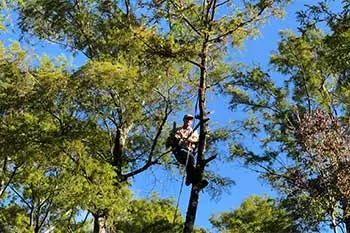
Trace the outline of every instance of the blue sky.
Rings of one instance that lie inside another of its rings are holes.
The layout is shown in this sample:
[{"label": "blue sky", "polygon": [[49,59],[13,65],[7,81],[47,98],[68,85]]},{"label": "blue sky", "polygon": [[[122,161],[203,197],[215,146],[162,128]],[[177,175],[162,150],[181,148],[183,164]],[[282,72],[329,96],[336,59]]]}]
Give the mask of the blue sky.
[{"label": "blue sky", "polygon": [[[237,184],[231,188],[230,193],[224,193],[219,200],[211,200],[210,196],[206,193],[201,193],[200,198],[196,221],[196,225],[205,227],[210,229],[211,226],[208,220],[211,215],[217,213],[230,210],[239,206],[242,201],[249,196],[254,194],[261,195],[265,194],[270,195],[276,195],[269,185],[262,180],[258,179],[257,174],[244,167],[238,162],[230,163],[215,163],[210,167],[221,175],[231,177]],[[296,11],[304,8],[304,4],[315,4],[317,0],[296,0],[286,8],[286,17],[283,19],[271,19],[268,23],[263,26],[260,36],[254,40],[245,41],[245,48],[238,50],[232,51],[232,55],[239,61],[243,62],[249,65],[257,63],[268,69],[269,54],[277,49],[279,38],[278,34],[280,30],[291,29],[296,31],[297,24],[295,14]],[[175,172],[171,174],[168,172],[158,172],[151,170],[137,177],[136,176],[133,188],[137,197],[145,197],[150,196],[152,192],[158,192],[161,197],[169,197],[178,198],[182,177]],[[223,126],[229,121],[241,117],[242,113],[228,111],[225,102],[221,97],[209,97],[210,103],[207,110],[214,110],[211,121]],[[74,61],[75,68],[85,63],[85,58],[79,55],[74,57],[56,45],[34,41],[36,53],[45,53],[52,57],[63,54]],[[184,217],[185,216],[190,193],[190,187],[185,186],[182,193],[179,207]],[[18,39],[18,33],[14,32],[9,32],[5,34],[0,34],[0,40],[5,41],[7,45],[13,40]],[[273,75],[274,80],[283,79],[280,75],[274,72]],[[182,123],[180,118],[178,124]]]}]

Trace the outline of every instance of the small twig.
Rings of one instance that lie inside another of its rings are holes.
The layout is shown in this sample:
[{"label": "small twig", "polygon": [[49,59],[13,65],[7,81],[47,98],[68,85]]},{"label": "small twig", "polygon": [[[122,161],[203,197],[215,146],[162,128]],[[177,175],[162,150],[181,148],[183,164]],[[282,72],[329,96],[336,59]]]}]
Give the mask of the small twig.
[{"label": "small twig", "polygon": [[231,1],[227,0],[221,3],[219,3],[216,5],[216,9],[217,8]]},{"label": "small twig", "polygon": [[208,164],[210,162],[215,159],[216,159],[217,155],[218,154],[216,154],[212,156],[207,159],[206,159],[203,161],[204,165]]}]

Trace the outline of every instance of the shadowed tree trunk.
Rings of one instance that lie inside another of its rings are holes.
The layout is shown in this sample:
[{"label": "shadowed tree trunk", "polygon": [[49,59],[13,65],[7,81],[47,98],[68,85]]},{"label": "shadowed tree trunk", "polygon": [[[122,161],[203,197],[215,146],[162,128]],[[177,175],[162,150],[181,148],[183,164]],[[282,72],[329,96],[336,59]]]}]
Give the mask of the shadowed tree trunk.
[{"label": "shadowed tree trunk", "polygon": [[346,198],[344,201],[343,208],[344,221],[345,227],[345,231],[346,233],[350,233],[350,217],[348,211],[348,207]]},{"label": "shadowed tree trunk", "polygon": [[105,214],[93,214],[94,220],[94,222],[93,233],[109,233],[108,231],[106,221],[107,223],[107,215]]}]

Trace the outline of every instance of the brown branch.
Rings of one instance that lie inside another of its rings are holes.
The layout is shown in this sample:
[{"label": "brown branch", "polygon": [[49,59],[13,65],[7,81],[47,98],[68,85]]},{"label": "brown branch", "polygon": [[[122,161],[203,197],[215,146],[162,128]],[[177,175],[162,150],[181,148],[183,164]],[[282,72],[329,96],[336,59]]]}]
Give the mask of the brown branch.
[{"label": "brown branch", "polygon": [[216,8],[217,8],[231,1],[227,0],[221,3],[216,4]]},{"label": "brown branch", "polygon": [[129,173],[123,175],[124,180],[125,180],[130,177],[134,176],[144,171],[151,166],[155,164],[158,164],[160,159],[164,156],[172,151],[172,149],[169,150],[161,154],[155,159],[151,161],[146,163],[144,166]]},{"label": "brown branch", "polygon": [[[42,227],[46,220],[49,215],[50,212],[49,209],[47,209],[45,214],[40,224],[37,225],[38,229],[37,227],[38,232]],[[51,199],[48,204],[48,208],[52,205],[53,201],[53,200],[50,196],[49,198],[51,198]],[[39,223],[39,219],[38,217],[38,221]],[[40,208],[38,211],[39,212]],[[41,213],[37,213],[39,214]],[[46,200],[45,201],[46,203]]]},{"label": "brown branch", "polygon": [[11,175],[8,181],[2,190],[1,189],[0,197],[2,197],[2,196],[5,192],[7,188],[8,188],[14,177],[17,171],[18,167],[15,167],[14,170]]},{"label": "brown branch", "polygon": [[[216,5],[217,1],[218,0],[213,0],[212,5],[213,5],[212,8],[211,19],[211,23],[214,19],[216,10],[217,4]],[[210,27],[211,29],[211,26]]]},{"label": "brown branch", "polygon": [[202,68],[202,65],[198,63],[188,59],[184,60],[200,68]]},{"label": "brown branch", "polygon": [[131,10],[130,5],[130,1],[128,0],[123,1],[125,2],[126,11],[126,15],[128,19],[129,21],[130,19]]},{"label": "brown branch", "polygon": [[[207,2],[206,11],[205,17],[205,21],[204,21],[206,25],[206,27],[209,22],[209,18],[211,6],[213,2],[212,0],[204,0]],[[206,34],[207,36],[207,33]]]}]

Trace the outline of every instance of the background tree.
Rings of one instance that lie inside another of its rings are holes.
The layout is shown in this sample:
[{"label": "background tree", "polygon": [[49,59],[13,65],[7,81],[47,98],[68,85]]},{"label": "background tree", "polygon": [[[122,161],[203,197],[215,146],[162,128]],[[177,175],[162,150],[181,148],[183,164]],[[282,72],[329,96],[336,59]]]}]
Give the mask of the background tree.
[{"label": "background tree", "polygon": [[296,225],[283,209],[276,204],[273,199],[265,197],[251,196],[243,201],[241,205],[237,208],[229,212],[225,212],[221,213],[217,216],[212,216],[210,220],[214,227],[221,232],[232,233],[255,232],[262,232],[266,233],[279,232],[289,232],[294,233],[298,232]]},{"label": "background tree", "polygon": [[[104,62],[90,63],[72,76],[64,63],[60,65],[52,63],[46,58],[41,58],[39,67],[31,67],[30,56],[15,43],[9,51],[2,47],[1,99],[2,121],[2,147],[3,165],[1,194],[8,201],[20,199],[22,209],[28,218],[24,227],[32,226],[38,232],[56,225],[72,227],[76,216],[82,211],[88,211],[94,215],[100,215],[101,211],[108,210],[109,221],[113,221],[113,217],[120,209],[119,200],[129,196],[124,186],[120,182],[144,170],[152,164],[160,163],[166,153],[158,148],[163,148],[163,143],[157,144],[165,123],[164,117],[172,110],[167,102],[161,102],[167,97],[162,94],[161,89],[155,89],[154,83],[160,81],[148,79],[153,85],[152,89],[144,83],[138,82],[139,88],[133,86],[134,96],[127,93],[136,80],[131,79],[129,75],[139,78],[135,70],[123,68],[123,65]],[[129,156],[119,164],[116,156],[122,146],[118,142],[126,139],[124,128],[127,123],[130,140],[135,140],[139,145],[128,143],[136,148],[122,151]],[[109,75],[100,77],[95,84],[96,76],[107,71]],[[119,79],[113,76],[112,72],[123,77]],[[124,99],[121,105],[120,98],[130,98],[131,100]],[[134,126],[135,121],[143,126]],[[4,211],[8,210],[9,206],[4,206]],[[98,224],[94,229],[102,229]],[[157,80],[161,77],[152,74]],[[118,136],[118,130],[124,132]],[[88,73],[90,78],[83,78]],[[170,90],[166,95],[171,96]],[[146,162],[142,157],[146,156]]]},{"label": "background tree", "polygon": [[[243,104],[247,109],[255,113],[252,118],[243,123],[246,129],[262,142],[263,153],[259,154],[251,149],[244,146],[244,142],[233,144],[232,149],[233,155],[243,158],[247,164],[255,165],[265,178],[278,190],[283,194],[286,199],[285,203],[295,215],[311,230],[315,229],[327,221],[335,233],[341,228],[344,232],[349,232],[348,213],[348,179],[349,175],[346,168],[348,159],[348,94],[347,75],[348,65],[345,61],[349,53],[346,44],[348,31],[347,26],[348,4],[344,2],[339,12],[332,12],[327,4],[323,2],[299,13],[301,25],[299,35],[289,32],[282,33],[278,51],[271,56],[271,63],[276,69],[287,77],[284,81],[284,85],[279,85],[273,82],[269,75],[257,67],[249,69],[244,72],[240,72],[222,88],[233,97],[231,103],[233,108]],[[326,22],[328,27],[327,33],[322,32],[319,26],[321,22]]]},{"label": "background tree", "polygon": [[[92,161],[111,167],[115,172],[114,180],[116,188],[123,182],[147,169],[152,165],[169,160],[168,152],[164,150],[164,139],[167,135],[167,122],[171,112],[180,109],[185,103],[186,93],[178,91],[181,87],[175,87],[179,80],[179,75],[177,65],[164,58],[146,53],[143,41],[131,39],[140,34],[145,41],[155,33],[153,29],[147,29],[140,19],[135,18],[130,7],[111,1],[27,1],[18,3],[16,9],[19,13],[19,26],[26,35],[33,35],[81,52],[92,60],[75,72],[68,72],[70,88],[75,94],[67,113],[62,113],[58,106],[49,110],[63,130],[74,131],[84,131],[85,137],[81,134],[79,139],[86,149]],[[104,208],[96,206],[91,212],[95,219],[94,232],[102,232],[108,230],[105,225],[110,211],[108,207]],[[71,125],[66,120],[73,119],[80,123]]]},{"label": "background tree", "polygon": [[[52,63],[45,57],[39,60],[36,67],[31,67],[32,58],[15,43],[10,49],[1,48],[1,112],[1,155],[2,159],[1,186],[1,197],[5,200],[2,204],[1,211],[4,217],[10,214],[22,224],[12,226],[7,224],[13,223],[4,221],[4,228],[22,231],[42,232],[51,228],[64,231],[79,231],[80,224],[76,222],[76,217],[89,211],[93,212],[98,207],[104,208],[111,207],[111,214],[120,213],[121,209],[119,203],[131,196],[126,186],[120,184],[116,190],[115,172],[111,166],[93,158],[88,147],[84,142],[84,138],[89,136],[92,130],[98,127],[91,119],[81,118],[74,102],[75,90],[67,75],[65,63]],[[16,229],[19,225],[24,228]]]},{"label": "background tree", "polygon": [[179,212],[176,216],[175,214],[178,210],[177,211],[172,200],[166,199],[161,199],[156,195],[154,193],[150,199],[151,200],[141,199],[132,200],[128,208],[127,214],[121,217],[116,221],[115,225],[115,229],[117,229],[117,232],[123,233],[130,232],[140,233],[145,232],[153,233],[160,232],[180,232],[182,228],[182,224],[183,220]]}]

